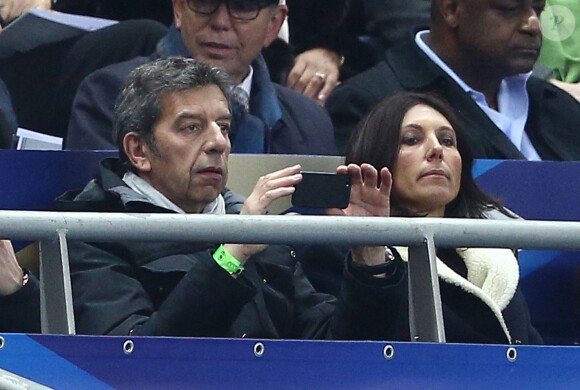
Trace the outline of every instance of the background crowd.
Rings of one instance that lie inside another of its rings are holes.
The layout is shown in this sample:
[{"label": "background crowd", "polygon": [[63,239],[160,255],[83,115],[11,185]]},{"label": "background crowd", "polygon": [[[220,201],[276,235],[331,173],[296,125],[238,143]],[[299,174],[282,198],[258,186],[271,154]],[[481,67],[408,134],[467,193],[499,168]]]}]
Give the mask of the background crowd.
[{"label": "background crowd", "polygon": [[[345,155],[347,164],[336,169],[352,179],[352,194],[346,210],[326,210],[333,215],[489,218],[494,212],[513,217],[498,201],[479,190],[471,176],[473,158],[580,161],[580,105],[575,97],[574,46],[564,39],[543,46],[542,12],[559,1],[425,0],[400,1],[368,0],[164,0],[130,1],[7,0],[0,2],[1,33],[18,26],[18,17],[35,8],[119,20],[117,24],[8,56],[0,61],[0,147],[12,148],[17,126],[63,138],[66,150],[118,150],[120,158],[103,161],[98,176],[81,191],[66,192],[57,202],[58,209],[84,211],[264,214],[270,201],[290,195],[301,178],[299,165],[265,175],[245,201],[225,188],[228,153],[323,155]],[[71,269],[78,329],[81,333],[237,337],[409,340],[406,253],[402,247],[307,248],[297,258],[290,247],[230,244],[217,241],[201,245],[181,244],[78,243],[71,247]],[[504,249],[474,250],[439,249],[437,258],[448,340],[457,342],[538,344],[543,340],[531,323],[526,303],[519,289],[518,262],[512,251]],[[1,241],[0,329],[38,331],[38,280],[19,266],[9,241]],[[319,274],[302,271],[313,263],[340,263],[329,287],[317,283]],[[10,308],[23,303],[33,314],[10,318]]]}]

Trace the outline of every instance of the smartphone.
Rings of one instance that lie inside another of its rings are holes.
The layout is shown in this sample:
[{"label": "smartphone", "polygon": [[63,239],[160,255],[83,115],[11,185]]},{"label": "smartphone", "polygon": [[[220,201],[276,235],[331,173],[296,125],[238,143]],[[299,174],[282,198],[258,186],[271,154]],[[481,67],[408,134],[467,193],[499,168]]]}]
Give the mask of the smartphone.
[{"label": "smartphone", "polygon": [[313,208],[338,208],[343,209],[347,207],[349,203],[350,193],[350,175],[345,175],[332,173],[314,172],[302,171],[302,181],[295,186],[295,191],[292,196],[292,205],[296,207]]}]

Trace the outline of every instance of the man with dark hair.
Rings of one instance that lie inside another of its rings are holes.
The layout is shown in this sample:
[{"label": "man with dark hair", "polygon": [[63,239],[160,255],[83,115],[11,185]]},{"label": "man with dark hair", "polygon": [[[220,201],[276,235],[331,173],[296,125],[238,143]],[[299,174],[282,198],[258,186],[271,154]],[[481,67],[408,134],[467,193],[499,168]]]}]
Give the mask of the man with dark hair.
[{"label": "man with dark hair", "polygon": [[545,0],[432,0],[431,30],[417,32],[413,40],[386,52],[384,60],[373,68],[346,82],[332,94],[326,106],[333,120],[338,144],[343,148],[357,122],[379,101],[399,91],[437,92],[449,101],[457,111],[468,132],[468,136],[476,158],[546,160],[580,160],[580,133],[577,129],[580,118],[580,106],[574,98],[547,82],[530,75],[538,56],[542,39],[540,16],[545,4]]},{"label": "man with dark hair", "polygon": [[[389,317],[388,303],[390,290],[381,288],[384,274],[394,261],[386,263],[384,246],[374,251],[361,251],[362,256],[348,260],[341,295],[337,298],[316,292],[303,273],[294,250],[288,246],[274,245],[222,243],[217,236],[214,242],[121,241],[117,242],[71,242],[69,250],[77,331],[84,334],[189,336],[206,337],[315,338],[375,339],[384,329]],[[147,63],[132,71],[115,107],[115,132],[124,165],[119,159],[105,159],[100,168],[100,174],[81,191],[68,192],[59,199],[59,208],[72,211],[147,213],[186,213],[263,215],[272,201],[294,193],[294,185],[302,180],[299,164],[262,176],[246,201],[225,188],[228,172],[227,162],[231,147],[229,138],[232,116],[228,97],[230,89],[223,70],[190,58],[171,57]],[[366,208],[388,212],[389,179],[382,176],[382,185],[378,188],[376,184],[352,183],[357,205],[351,208],[358,217]],[[404,287],[404,267],[396,267],[388,280]],[[355,263],[372,271],[364,276],[351,272]]]},{"label": "man with dark hair", "polygon": [[239,1],[221,0],[173,0],[175,22],[166,36],[159,42],[158,49],[151,57],[140,57],[133,60],[104,68],[87,77],[78,89],[73,108],[66,143],[67,149],[114,149],[115,145],[111,135],[114,102],[128,73],[137,66],[158,57],[177,56],[191,57],[224,68],[236,85],[233,110],[234,120],[231,136],[234,152],[256,153],[322,154],[329,155],[336,154],[332,126],[327,113],[309,99],[281,86],[273,84],[260,51],[274,40],[287,14],[287,8],[277,0],[243,0]]}]

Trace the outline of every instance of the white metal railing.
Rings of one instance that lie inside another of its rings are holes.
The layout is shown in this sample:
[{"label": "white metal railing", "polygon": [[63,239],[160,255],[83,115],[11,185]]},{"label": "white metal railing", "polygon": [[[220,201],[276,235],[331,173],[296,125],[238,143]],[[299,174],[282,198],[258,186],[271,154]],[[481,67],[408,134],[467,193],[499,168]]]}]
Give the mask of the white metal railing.
[{"label": "white metal railing", "polygon": [[379,218],[315,216],[269,216],[153,214],[36,212],[30,211],[0,211],[0,237],[16,240],[40,241],[41,313],[42,329],[44,333],[75,334],[68,260],[67,240],[97,241],[142,240],[215,242],[218,236],[220,242],[242,243],[301,244],[313,243],[349,245],[373,244],[409,246],[409,296],[411,335],[415,340],[445,342],[438,279],[435,266],[435,245],[455,247],[489,247],[580,250],[580,222],[527,221],[521,220],[490,220],[423,218]]}]

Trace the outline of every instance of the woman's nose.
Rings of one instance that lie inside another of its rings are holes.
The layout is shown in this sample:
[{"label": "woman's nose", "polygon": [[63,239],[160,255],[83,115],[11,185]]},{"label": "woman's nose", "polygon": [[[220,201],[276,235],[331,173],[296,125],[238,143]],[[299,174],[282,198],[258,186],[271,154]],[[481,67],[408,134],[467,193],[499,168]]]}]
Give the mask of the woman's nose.
[{"label": "woman's nose", "polygon": [[427,156],[428,159],[441,159],[443,155],[443,148],[440,142],[437,139],[429,141]]}]

